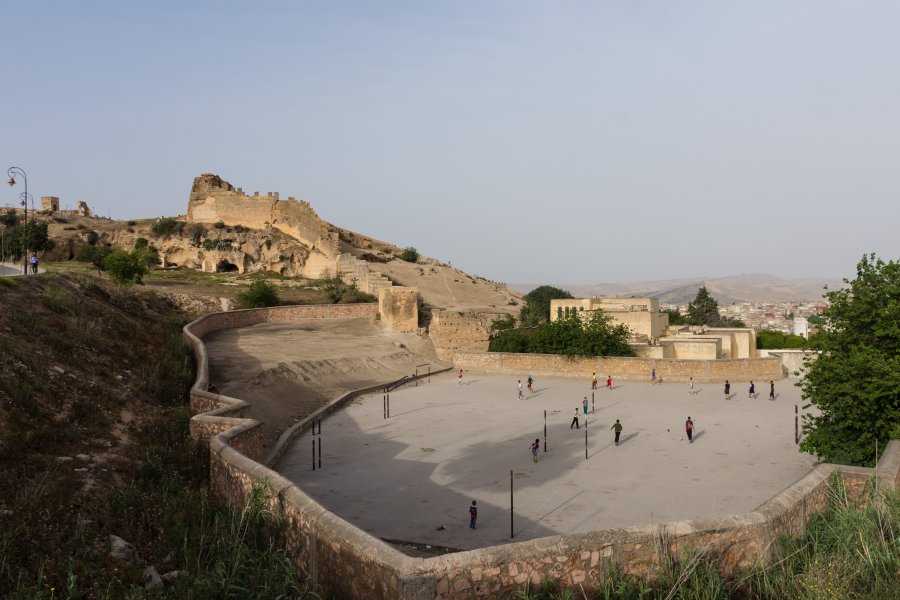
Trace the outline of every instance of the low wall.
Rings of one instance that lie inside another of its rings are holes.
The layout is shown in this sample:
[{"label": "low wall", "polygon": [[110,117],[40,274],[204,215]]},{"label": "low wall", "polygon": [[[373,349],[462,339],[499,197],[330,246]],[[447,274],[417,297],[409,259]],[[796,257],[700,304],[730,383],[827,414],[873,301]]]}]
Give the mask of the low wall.
[{"label": "low wall", "polygon": [[558,355],[513,353],[457,351],[452,354],[454,367],[484,373],[519,375],[530,372],[535,375],[590,378],[593,372],[623,380],[649,380],[652,369],[656,369],[657,377],[665,381],[687,381],[692,377],[696,383],[717,383],[726,381],[779,380],[784,377],[780,357],[711,360],[617,357],[567,357]]},{"label": "low wall", "polygon": [[[554,536],[429,558],[410,558],[326,510],[290,481],[259,461],[259,423],[240,417],[247,402],[208,392],[208,361],[202,336],[217,329],[280,320],[374,315],[374,306],[289,307],[210,314],[186,326],[184,334],[197,359],[197,378],[191,393],[191,409],[209,411],[192,417],[192,435],[208,441],[211,454],[211,485],[214,496],[234,505],[242,505],[255,484],[269,489],[269,508],[286,517],[282,533],[285,546],[299,574],[317,582],[329,597],[416,600],[455,600],[510,594],[529,581],[536,583],[547,577],[559,580],[563,585],[591,587],[602,583],[606,570],[617,565],[630,575],[653,576],[670,558],[692,548],[717,563],[724,574],[772,558],[780,533],[801,534],[811,515],[827,505],[829,479],[835,472],[842,478],[850,498],[864,503],[870,481],[879,486],[900,486],[900,441],[891,441],[875,469],[822,465],[747,515]],[[672,371],[683,362],[725,363],[730,361],[671,361],[652,359],[609,358],[605,359],[573,359],[588,365],[609,367],[603,373],[624,373],[627,367],[645,375],[657,363],[657,373],[670,361]],[[335,401],[286,432],[267,462],[277,461],[278,451],[315,419],[341,407],[358,390]],[[563,358],[544,356],[534,373],[554,373]],[[692,365],[698,375],[709,374],[709,365]],[[498,354],[468,353],[499,360]]]}]

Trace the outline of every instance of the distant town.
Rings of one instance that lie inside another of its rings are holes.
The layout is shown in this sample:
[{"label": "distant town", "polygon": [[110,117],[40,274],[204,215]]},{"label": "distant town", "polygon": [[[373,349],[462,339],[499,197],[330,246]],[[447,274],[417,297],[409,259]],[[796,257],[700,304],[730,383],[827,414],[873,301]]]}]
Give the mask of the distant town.
[{"label": "distant town", "polygon": [[[786,302],[754,303],[748,302],[736,303],[719,307],[719,312],[725,317],[742,321],[749,327],[757,331],[766,330],[773,330],[788,334],[800,335],[808,339],[810,335],[816,333],[823,320],[821,313],[829,307],[823,299],[815,302]],[[677,310],[682,314],[686,315],[688,311],[688,303],[678,304],[671,304],[661,303],[661,308],[665,310]]]}]

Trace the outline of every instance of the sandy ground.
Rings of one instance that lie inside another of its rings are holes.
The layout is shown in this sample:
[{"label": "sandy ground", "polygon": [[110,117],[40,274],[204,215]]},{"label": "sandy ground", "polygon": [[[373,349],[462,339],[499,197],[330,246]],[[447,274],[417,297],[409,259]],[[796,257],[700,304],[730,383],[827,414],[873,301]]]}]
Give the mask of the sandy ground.
[{"label": "sandy ground", "polygon": [[431,342],[417,335],[383,331],[380,323],[373,318],[311,320],[290,323],[262,324],[250,327],[213,332],[205,340],[209,353],[210,381],[222,393],[250,401],[250,416],[263,424],[263,441],[269,449],[284,429],[328,402],[351,390],[389,382],[414,373],[416,364],[430,363],[433,370],[445,366],[436,360]]},{"label": "sandy ground", "polygon": [[[580,414],[581,430],[569,429],[572,417],[585,394],[591,400],[590,382],[570,379],[544,379],[536,382],[535,392],[518,401],[515,378],[466,374],[461,385],[449,374],[434,378],[431,384],[401,388],[391,393],[391,419],[385,420],[382,394],[361,399],[323,422],[323,469],[312,471],[309,434],[296,440],[277,468],[330,510],[380,538],[466,549],[510,542],[510,470],[514,471],[515,540],[607,528],[748,512],[810,471],[815,460],[797,450],[794,441],[794,404],[801,404],[799,390],[788,380],[776,382],[777,400],[768,401],[768,385],[757,381],[758,398],[747,399],[747,382],[732,382],[732,398],[725,400],[721,385],[697,385],[693,395],[684,384],[621,383],[595,392],[595,413],[588,415],[588,460],[585,456],[585,415]],[[474,498],[479,506],[478,529],[468,528],[468,507]],[[621,446],[614,446],[611,426],[618,417],[624,426]],[[537,436],[543,441],[538,463],[533,462],[528,446]],[[695,421],[694,443],[689,444],[683,432],[687,415]],[[544,410],[547,414],[549,452],[543,452]]]}]

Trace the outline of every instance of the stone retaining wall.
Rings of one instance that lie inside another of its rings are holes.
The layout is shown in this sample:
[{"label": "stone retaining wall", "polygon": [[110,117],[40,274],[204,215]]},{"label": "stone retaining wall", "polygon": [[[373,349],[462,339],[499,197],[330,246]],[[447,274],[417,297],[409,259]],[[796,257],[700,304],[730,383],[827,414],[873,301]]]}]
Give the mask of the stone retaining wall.
[{"label": "stone retaining wall", "polygon": [[[822,465],[748,514],[548,537],[429,558],[411,558],[333,514],[271,468],[260,463],[259,424],[254,420],[235,417],[248,405],[244,401],[208,392],[208,361],[202,336],[217,329],[280,320],[374,315],[374,305],[314,307],[285,307],[209,315],[185,326],[185,338],[197,357],[197,378],[191,393],[191,407],[212,411],[192,417],[192,436],[208,441],[211,454],[211,485],[214,496],[238,507],[245,502],[255,484],[265,486],[270,491],[269,508],[284,516],[283,541],[300,575],[318,583],[329,597],[417,600],[455,600],[510,594],[529,581],[536,583],[549,576],[568,586],[584,585],[587,589],[602,582],[606,569],[617,566],[633,576],[653,576],[667,560],[693,548],[717,564],[726,574],[772,558],[779,534],[802,534],[811,515],[828,505],[829,479],[835,472],[842,478],[848,497],[859,503],[866,501],[868,485],[900,486],[900,441],[891,441],[875,469]],[[285,432],[266,464],[272,464],[286,445],[316,419],[342,406],[359,391],[338,399]],[[593,365],[605,365],[612,374],[629,372],[618,362],[644,359],[591,359]],[[633,369],[640,375],[656,362],[658,374],[666,360],[648,360]],[[555,359],[543,358],[547,373],[557,374]],[[740,367],[743,373],[756,375],[755,362]],[[709,377],[709,367],[687,371]],[[672,367],[672,379],[680,373]],[[573,376],[585,373],[572,369]]]},{"label": "stone retaining wall", "polygon": [[490,352],[457,351],[452,354],[454,367],[482,373],[520,375],[527,372],[534,375],[590,378],[595,371],[599,377],[612,376],[614,380],[649,380],[651,372],[655,367],[659,381],[687,381],[692,377],[696,383],[722,383],[727,379],[733,382],[756,380],[762,381],[779,380],[784,377],[780,359],[776,357],[711,360],[670,359],[619,357],[567,357],[558,355]]}]

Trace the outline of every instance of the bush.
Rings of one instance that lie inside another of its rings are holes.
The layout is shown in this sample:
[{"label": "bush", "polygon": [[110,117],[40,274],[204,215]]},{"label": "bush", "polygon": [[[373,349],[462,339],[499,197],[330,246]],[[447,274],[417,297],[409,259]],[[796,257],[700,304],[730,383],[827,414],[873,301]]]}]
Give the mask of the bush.
[{"label": "bush", "polygon": [[257,280],[250,285],[247,291],[243,292],[238,295],[239,304],[244,308],[259,308],[273,306],[277,306],[281,303],[276,286],[263,280]]},{"label": "bush", "polygon": [[419,252],[413,247],[407,247],[397,256],[402,260],[413,263],[417,262],[420,256]]},{"label": "bush", "polygon": [[217,229],[223,229],[226,227],[225,226],[224,222],[220,220],[215,223],[214,223],[213,227]]},{"label": "bush", "polygon": [[141,250],[145,249],[149,246],[149,242],[146,238],[140,237],[135,240],[134,247],[135,250]]},{"label": "bush", "polygon": [[127,286],[135,283],[140,284],[144,275],[147,273],[147,257],[144,252],[136,250],[130,253],[120,249],[114,249],[107,255],[103,261],[103,267],[109,273],[112,280],[121,286]]},{"label": "bush", "polygon": [[151,226],[151,233],[156,237],[167,237],[180,232],[184,229],[185,223],[169,217],[166,217],[160,218]]},{"label": "bush", "polygon": [[85,245],[78,249],[79,250],[76,256],[76,260],[82,262],[88,262],[94,265],[98,270],[98,274],[102,274],[106,257],[111,252],[111,248],[105,246]]}]

